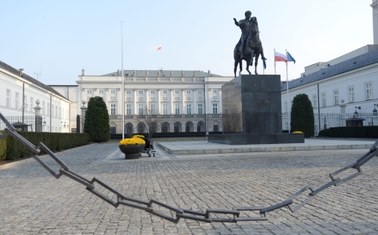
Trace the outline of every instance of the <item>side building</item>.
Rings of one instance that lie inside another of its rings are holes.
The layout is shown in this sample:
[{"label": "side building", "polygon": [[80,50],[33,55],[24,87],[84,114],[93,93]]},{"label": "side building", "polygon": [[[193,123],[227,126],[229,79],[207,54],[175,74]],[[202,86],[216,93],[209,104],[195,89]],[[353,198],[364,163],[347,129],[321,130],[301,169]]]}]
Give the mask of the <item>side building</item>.
[{"label": "side building", "polygon": [[[126,136],[135,133],[169,133],[192,132],[220,132],[223,130],[222,119],[222,93],[221,86],[234,78],[216,75],[209,72],[195,71],[161,70],[124,70],[124,81],[122,81],[122,73],[119,71],[103,75],[86,75],[83,70],[77,82],[78,86],[78,93],[76,101],[70,98],[73,102],[80,103],[76,107],[76,113],[82,113],[81,108],[86,105],[90,98],[95,96],[99,96],[103,98],[107,106],[110,117],[111,132],[119,134],[124,130]],[[68,94],[70,89],[75,89],[64,87],[52,86],[63,94],[64,90]],[[124,121],[122,117],[123,112],[125,115]]]},{"label": "side building", "polygon": [[332,127],[336,127],[350,125],[378,125],[378,45],[367,45],[356,50],[327,62],[317,63],[306,67],[304,72],[300,78],[290,81],[288,85],[282,82],[282,105],[283,129],[289,130],[290,126],[290,115],[291,105],[294,97],[299,94],[307,94],[313,106],[315,118],[315,129],[317,133],[321,130]]},{"label": "side building", "polygon": [[[26,131],[60,132],[70,132],[70,124],[69,122],[71,101],[63,96],[52,88],[35,79],[23,72],[23,69],[16,69],[5,63],[0,60],[0,83],[2,84],[0,90],[0,111],[10,122]],[[5,129],[5,124],[0,121],[0,130]]]}]

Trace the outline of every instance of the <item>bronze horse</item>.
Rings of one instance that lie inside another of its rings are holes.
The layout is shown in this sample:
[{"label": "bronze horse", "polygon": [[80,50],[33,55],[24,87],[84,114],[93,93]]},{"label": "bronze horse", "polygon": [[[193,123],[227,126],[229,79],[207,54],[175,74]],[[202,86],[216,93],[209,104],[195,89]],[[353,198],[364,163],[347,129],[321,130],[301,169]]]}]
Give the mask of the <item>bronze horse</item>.
[{"label": "bronze horse", "polygon": [[266,69],[266,60],[264,56],[262,47],[261,46],[249,47],[251,46],[246,47],[244,55],[245,55],[245,58],[241,58],[240,51],[239,49],[241,41],[239,40],[234,49],[234,75],[236,78],[236,73],[238,65],[239,65],[239,73],[241,73],[243,69],[242,60],[246,61],[246,68],[247,72],[251,75],[251,73],[249,69],[249,66],[253,64],[253,58],[255,61],[255,74],[258,75],[257,70],[258,60],[261,54],[264,69]]},{"label": "bronze horse", "polygon": [[[253,59],[255,59],[255,73],[257,76],[257,69],[258,61],[260,54],[263,62],[264,69],[266,69],[266,61],[265,63],[266,58],[264,56],[262,44],[259,36],[259,32],[258,25],[256,17],[252,17],[250,21],[251,25],[250,35],[248,37],[244,50],[244,56],[245,57],[241,58],[241,48],[242,39],[239,40],[234,49],[234,75],[236,78],[236,71],[239,64],[239,74],[243,69],[242,60],[246,61],[246,69],[250,75],[249,66],[253,64]],[[234,22],[238,25],[236,21]]]}]

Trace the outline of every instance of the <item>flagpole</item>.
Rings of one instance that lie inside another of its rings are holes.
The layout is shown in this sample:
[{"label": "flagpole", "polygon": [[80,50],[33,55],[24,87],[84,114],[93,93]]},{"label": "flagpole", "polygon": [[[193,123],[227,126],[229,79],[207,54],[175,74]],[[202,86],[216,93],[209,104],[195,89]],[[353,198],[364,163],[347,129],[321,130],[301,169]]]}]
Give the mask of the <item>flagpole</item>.
[{"label": "flagpole", "polygon": [[275,48],[274,51],[274,58],[273,56],[274,60],[274,73],[276,76],[276,66],[275,53]]},{"label": "flagpole", "polygon": [[124,104],[125,96],[125,90],[124,92],[125,85],[124,76],[123,59],[123,21],[121,21],[121,67],[122,73],[121,71],[122,81],[121,79],[122,83],[121,91],[122,97],[122,103],[121,101],[122,107],[122,139],[126,138],[125,137],[125,102]]},{"label": "flagpole", "polygon": [[288,77],[288,62],[286,62],[286,93],[287,99],[286,97],[287,101],[288,115],[288,130],[290,134],[290,118],[291,120],[290,114],[291,112],[289,102],[289,92]]}]

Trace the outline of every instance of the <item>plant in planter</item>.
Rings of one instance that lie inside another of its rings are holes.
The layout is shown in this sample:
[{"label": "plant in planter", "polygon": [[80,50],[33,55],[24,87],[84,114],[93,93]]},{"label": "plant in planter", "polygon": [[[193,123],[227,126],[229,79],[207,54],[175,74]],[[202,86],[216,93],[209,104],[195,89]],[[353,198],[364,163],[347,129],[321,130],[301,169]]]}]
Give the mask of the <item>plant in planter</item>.
[{"label": "plant in planter", "polygon": [[135,159],[140,157],[141,153],[141,152],[145,147],[145,140],[139,137],[135,136],[131,137],[133,138],[128,138],[122,139],[119,143],[119,147],[122,153],[123,152],[125,155],[125,159]]}]

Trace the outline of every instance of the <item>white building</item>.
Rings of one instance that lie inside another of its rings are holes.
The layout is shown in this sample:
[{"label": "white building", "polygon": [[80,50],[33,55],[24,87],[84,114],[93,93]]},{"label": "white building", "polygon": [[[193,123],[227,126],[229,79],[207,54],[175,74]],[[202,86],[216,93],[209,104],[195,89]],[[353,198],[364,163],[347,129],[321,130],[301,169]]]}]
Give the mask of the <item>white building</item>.
[{"label": "white building", "polygon": [[[120,133],[124,130],[125,134],[150,132],[157,133],[200,132],[215,132],[222,131],[222,93],[221,88],[223,84],[233,79],[233,77],[225,77],[201,71],[145,70],[124,70],[124,89],[122,89],[122,76],[120,71],[104,75],[85,75],[83,70],[77,82],[79,92],[77,98],[74,94],[75,87],[59,86],[52,86],[66,97],[70,94],[71,101],[81,104],[75,106],[77,115],[82,113],[81,107],[87,103],[91,97],[98,96],[103,98],[107,106],[110,117],[110,124],[113,133]],[[72,125],[76,114],[70,117]],[[123,111],[125,115],[124,126],[122,116]]]},{"label": "white building", "polygon": [[348,119],[353,118],[363,118],[363,125],[378,125],[378,118],[377,114],[378,102],[378,45],[368,45],[325,63],[316,63],[305,68],[305,73],[299,78],[289,82],[289,90],[286,89],[286,83],[283,83],[282,90],[283,124],[283,129],[288,130],[290,121],[288,117],[292,101],[295,96],[299,94],[307,94],[311,102],[314,109],[315,119],[315,129],[317,132],[325,128],[341,126],[345,126]]},{"label": "white building", "polygon": [[[36,109],[40,111],[40,115],[42,118],[42,126],[39,127],[41,131],[50,132],[69,132],[70,130],[69,122],[70,112],[70,100],[66,98],[50,87],[45,85],[37,80],[24,73],[22,69],[16,69],[0,61],[0,80],[1,84],[0,93],[0,112],[12,123],[23,123],[28,125],[28,131],[35,131],[37,126],[35,121]],[[4,129],[5,126],[3,122],[0,122],[0,130]]]},{"label": "white building", "polygon": [[305,67],[305,71],[300,78],[282,84],[282,113],[283,121],[282,125],[283,129],[290,130],[290,111],[292,102],[294,97],[299,94],[306,94],[309,98],[313,106],[315,117],[315,131],[318,132],[323,129],[332,127],[345,126],[347,121],[358,118],[363,119],[363,125],[378,125],[378,24],[378,0],[373,0],[371,5],[373,16],[373,32],[374,44],[365,46],[327,62],[319,62],[309,66]]}]

